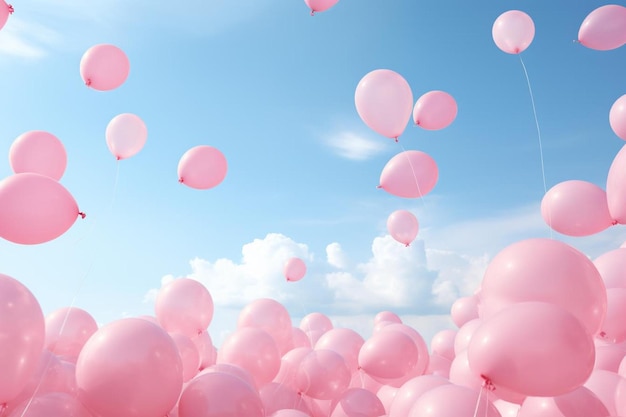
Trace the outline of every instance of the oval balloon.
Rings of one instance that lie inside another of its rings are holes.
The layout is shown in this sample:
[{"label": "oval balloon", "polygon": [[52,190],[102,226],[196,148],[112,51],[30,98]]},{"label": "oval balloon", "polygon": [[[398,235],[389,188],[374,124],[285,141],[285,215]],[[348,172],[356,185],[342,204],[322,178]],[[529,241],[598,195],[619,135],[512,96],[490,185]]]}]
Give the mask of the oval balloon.
[{"label": "oval balloon", "polygon": [[408,150],[400,153],[391,158],[384,167],[381,174],[379,187],[391,194],[399,197],[408,198],[415,198],[422,197],[431,192],[438,180],[438,171],[437,164],[431,156],[423,152],[414,150]]},{"label": "oval balloon", "polygon": [[46,332],[45,343],[45,348],[58,355],[76,359],[87,340],[97,331],[98,327],[96,321],[88,312],[82,309],[74,307],[66,307],[57,310],[46,316],[45,321]]},{"label": "oval balloon", "polygon": [[610,110],[609,117],[610,126],[616,135],[622,139],[626,141],[626,94],[620,97],[615,101]]},{"label": "oval balloon", "polygon": [[50,177],[55,180],[60,180],[66,170],[67,158],[65,147],[57,137],[50,133],[43,131],[29,131],[17,137],[10,147],[9,154],[9,159],[11,167],[14,173],[32,172]]},{"label": "oval balloon", "polygon": [[407,246],[416,238],[418,232],[419,226],[418,220],[414,214],[406,210],[397,210],[390,214],[387,220],[387,228],[389,233],[393,239]]},{"label": "oval balloon", "polygon": [[207,145],[201,145],[190,149],[181,157],[178,167],[178,172],[179,182],[196,189],[210,189],[220,184],[225,178],[227,171],[227,162],[222,152],[215,148]]},{"label": "oval balloon", "polygon": [[304,0],[305,4],[309,7],[311,11],[311,15],[313,15],[317,12],[322,12],[327,10],[334,6],[339,0]]},{"label": "oval balloon", "polygon": [[156,316],[161,326],[168,332],[178,332],[192,338],[207,329],[213,317],[214,310],[214,306],[212,298],[206,287],[198,281],[187,278],[182,278],[171,281],[159,290],[155,304],[155,308]]},{"label": "oval balloon", "polygon": [[130,63],[125,53],[119,48],[113,45],[105,44],[98,44],[88,49],[81,58],[80,65],[80,73],[83,80],[87,86],[100,91],[112,90],[122,85],[126,80],[129,74],[130,68]]},{"label": "oval balloon", "polygon": [[291,348],[292,342],[292,325],[291,318],[288,311],[282,304],[275,300],[267,298],[261,298],[253,301],[246,305],[241,311],[238,318],[237,323],[237,328],[248,327],[252,327],[259,328],[267,332],[274,340],[281,353],[285,353]]},{"label": "oval balloon", "polygon": [[626,224],[626,145],[624,145],[615,157],[609,169],[606,186],[608,208],[612,218],[620,224]]},{"label": "oval balloon", "polygon": [[5,2],[5,0],[0,0],[0,29],[2,29],[6,23],[10,14],[12,14],[14,11],[13,7]]},{"label": "oval balloon", "polygon": [[399,74],[389,69],[379,69],[366,74],[358,83],[355,93],[355,103],[358,114],[366,125],[378,133],[389,138],[396,139],[403,133],[411,116],[413,105],[413,97],[409,83]]},{"label": "oval balloon", "polygon": [[413,119],[416,125],[428,130],[440,130],[450,125],[455,119],[457,115],[458,109],[456,101],[449,93],[442,91],[430,91],[421,96],[415,104],[413,111]]},{"label": "oval balloon", "polygon": [[518,10],[510,10],[500,15],[495,21],[492,28],[492,36],[494,41],[498,48],[507,53],[512,54],[518,54],[524,51],[532,43],[535,33],[535,28],[534,23],[528,14]]},{"label": "oval balloon", "polygon": [[312,398],[324,400],[331,400],[337,398],[348,388],[351,378],[351,374],[342,356],[338,353],[332,350],[324,349],[312,350],[302,361],[296,374],[295,381],[296,387],[303,393]]},{"label": "oval balloon", "polygon": [[71,194],[60,183],[49,177],[34,173],[19,173],[8,177],[0,182],[0,237],[15,243],[24,244],[41,244],[57,238],[66,232],[74,223],[80,213],[76,202]]},{"label": "oval balloon", "polygon": [[117,160],[125,159],[135,155],[144,147],[147,139],[147,128],[142,119],[135,115],[130,113],[124,113],[116,116],[111,120],[107,126],[105,135],[107,145],[110,151]]},{"label": "oval balloon", "polygon": [[588,48],[603,51],[615,49],[620,47],[626,43],[626,7],[619,5],[612,4],[599,7],[593,10],[584,20],[580,27],[578,35],[578,39],[580,43]]},{"label": "oval balloon", "polygon": [[306,265],[302,259],[296,257],[292,257],[286,261],[283,270],[284,275],[287,281],[291,281],[293,282],[298,281],[302,279],[306,273]]}]

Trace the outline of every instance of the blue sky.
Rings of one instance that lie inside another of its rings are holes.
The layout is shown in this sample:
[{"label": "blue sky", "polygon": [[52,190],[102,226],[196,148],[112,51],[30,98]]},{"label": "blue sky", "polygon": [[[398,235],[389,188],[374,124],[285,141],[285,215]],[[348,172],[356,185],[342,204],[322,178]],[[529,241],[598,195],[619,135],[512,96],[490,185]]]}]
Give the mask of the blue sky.
[{"label": "blue sky", "polygon": [[[366,333],[376,311],[395,310],[427,337],[448,322],[445,316],[453,300],[476,289],[488,260],[504,247],[522,238],[551,236],[538,210],[544,192],[537,135],[527,84],[519,58],[498,50],[491,37],[491,25],[501,13],[513,9],[525,10],[535,21],[536,35],[530,47],[522,54],[531,82],[542,135],[547,186],[573,178],[604,185],[610,163],[623,144],[608,126],[608,109],[626,90],[624,49],[596,52],[573,42],[586,15],[604,2],[528,1],[473,2],[341,0],[335,7],[311,18],[303,1],[183,0],[163,6],[147,0],[125,1],[15,0],[15,13],[0,32],[0,113],[0,149],[7,151],[15,138],[28,130],[48,130],[65,144],[69,162],[62,181],[88,216],[58,240],[37,246],[21,246],[0,240],[0,271],[24,282],[38,297],[46,314],[73,302],[103,323],[125,316],[151,313],[154,290],[171,277],[192,276],[206,283],[218,306],[210,332],[217,341],[232,327],[238,310],[254,297],[273,296],[286,304],[296,324],[304,314],[319,310],[333,317],[336,325],[350,325]],[[359,118],[354,105],[354,88],[367,72],[381,68],[396,70],[410,82],[415,100],[429,90],[445,90],[455,97],[460,111],[452,126],[440,131],[428,131],[409,125],[398,144],[369,130]],[[432,193],[420,200],[400,199],[375,188],[384,163],[405,148],[426,151],[438,162],[440,179]],[[117,90],[101,93],[84,87],[77,70],[83,52],[96,43],[112,43],[126,51],[132,67],[128,81]],[[177,183],[176,166],[185,150],[200,144],[215,146],[225,154],[230,167],[224,182],[212,190],[196,191]],[[128,112],[141,116],[148,128],[148,142],[139,154],[118,164],[105,146],[104,130],[115,115]],[[386,236],[386,216],[400,208],[413,211],[421,222],[417,241],[408,249]],[[626,241],[624,228],[617,226],[593,237],[573,239],[554,234],[594,257]],[[308,274],[298,283],[283,282],[282,265],[289,256],[302,256],[308,263]],[[0,166],[2,178],[11,174],[7,156]]]}]

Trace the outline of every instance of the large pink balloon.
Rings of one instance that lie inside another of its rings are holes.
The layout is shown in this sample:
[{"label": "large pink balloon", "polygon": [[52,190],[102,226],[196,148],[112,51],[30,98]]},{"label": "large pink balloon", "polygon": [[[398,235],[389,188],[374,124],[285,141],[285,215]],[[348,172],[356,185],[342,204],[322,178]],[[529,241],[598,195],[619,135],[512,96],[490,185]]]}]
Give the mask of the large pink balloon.
[{"label": "large pink balloon", "polygon": [[134,114],[128,113],[124,113],[116,116],[109,122],[106,129],[105,136],[107,145],[110,151],[117,160],[125,159],[133,156],[139,152],[144,146],[146,142],[148,133],[146,125],[141,118]]},{"label": "large pink balloon", "polygon": [[606,290],[599,273],[587,256],[565,243],[551,239],[536,238],[520,241],[505,248],[491,261],[485,273],[481,287],[480,317],[484,319],[489,318],[502,309],[515,303],[530,301],[542,301],[556,304],[567,310],[580,320],[591,335],[598,333],[606,312]]},{"label": "large pink balloon", "polygon": [[431,156],[423,152],[414,150],[408,150],[400,153],[391,158],[384,167],[381,174],[379,187],[391,194],[405,198],[416,198],[424,196],[430,192],[436,184],[438,179],[438,171],[437,164]]},{"label": "large pink balloon", "polygon": [[359,353],[358,359],[359,365],[366,373],[376,378],[394,379],[401,378],[409,374],[417,364],[419,355],[417,347],[410,336],[401,331],[396,329],[382,331],[374,335],[365,341]]},{"label": "large pink balloon", "polygon": [[0,182],[0,237],[15,243],[24,244],[41,244],[57,238],[66,232],[74,223],[80,213],[76,202],[67,189],[50,177],[34,173],[19,173],[8,177]]},{"label": "large pink balloon", "polygon": [[333,411],[330,417],[379,417],[386,414],[383,404],[379,398],[373,393],[367,390],[360,388],[350,388],[343,393],[340,397],[333,401],[331,408]]},{"label": "large pink balloon", "polygon": [[582,386],[571,392],[557,397],[527,397],[519,411],[518,417],[569,417],[610,416],[609,411],[602,402],[592,391]]},{"label": "large pink balloon", "polygon": [[52,352],[58,355],[71,358],[77,358],[84,345],[91,336],[97,331],[98,327],[96,322],[92,316],[86,311],[75,307],[67,307],[56,310],[45,317],[45,347]]},{"label": "large pink balloon", "polygon": [[414,214],[406,210],[397,210],[390,214],[387,220],[387,229],[389,233],[393,238],[395,240],[407,246],[416,238],[418,232],[419,226],[418,220]]},{"label": "large pink balloon", "polygon": [[610,110],[609,117],[610,126],[616,135],[622,139],[626,141],[626,94],[620,97],[615,101]]},{"label": "large pink balloon", "polygon": [[456,300],[453,304],[450,311],[451,317],[456,326],[460,328],[466,323],[474,319],[478,318],[478,301],[476,296],[469,296],[467,297],[462,297]]},{"label": "large pink balloon", "polygon": [[341,355],[344,359],[351,373],[358,369],[358,360],[359,352],[365,341],[362,336],[352,329],[344,328],[333,328],[320,337],[315,345],[315,349],[328,349],[333,350]]},{"label": "large pink balloon", "polygon": [[[12,144],[9,153],[9,159],[11,167],[14,173],[32,172],[50,177],[57,181],[61,179],[66,168],[67,160],[67,156],[65,148],[61,141],[51,133],[43,131],[29,131],[18,136]],[[0,9],[3,7],[0,3]]]},{"label": "large pink balloon", "polygon": [[156,299],[155,308],[156,316],[161,326],[168,332],[178,332],[186,335],[192,337],[205,330],[209,325],[212,319],[214,311],[214,307],[212,298],[209,292],[203,284],[195,280],[187,278],[181,278],[170,282],[160,289]]},{"label": "large pink balloon", "polygon": [[351,380],[351,374],[342,356],[333,350],[323,349],[311,351],[302,361],[296,375],[296,385],[299,391],[314,399],[331,400],[340,396],[348,387]]},{"label": "large pink balloon", "polygon": [[0,353],[0,405],[16,397],[25,386],[31,376],[35,371],[43,348],[45,331],[44,318],[42,311],[38,302],[31,292],[20,282],[6,275],[0,274]]},{"label": "large pink balloon", "polygon": [[297,387],[296,377],[301,364],[304,359],[313,350],[309,347],[302,347],[291,350],[282,356],[279,370],[273,381],[285,386],[296,389]]},{"label": "large pink balloon", "polygon": [[287,310],[282,304],[275,300],[267,298],[261,298],[253,301],[244,307],[241,311],[239,315],[237,324],[238,328],[247,327],[253,327],[262,329],[272,336],[281,353],[285,353],[291,348],[292,342],[292,325],[291,318]]},{"label": "large pink balloon", "polygon": [[13,7],[5,2],[5,0],[0,0],[0,29],[2,29],[6,23],[10,14],[12,14],[14,11]]},{"label": "large pink balloon", "polygon": [[227,162],[225,157],[222,152],[215,148],[207,145],[200,145],[190,149],[181,157],[178,167],[178,172],[179,182],[196,189],[210,189],[220,184],[225,178],[227,171]]},{"label": "large pink balloon", "polygon": [[602,51],[615,49],[621,47],[626,41],[626,7],[619,5],[612,4],[602,6],[595,9],[585,18],[580,27],[578,35],[578,39],[581,44],[589,48]]},{"label": "large pink balloon", "polygon": [[373,130],[382,135],[396,140],[404,131],[410,118],[413,107],[413,97],[409,83],[399,74],[389,69],[379,69],[366,74],[360,81],[356,88],[355,95],[355,101],[357,112],[365,124]]},{"label": "large pink balloon", "polygon": [[86,85],[96,90],[103,91],[112,90],[122,85],[126,80],[129,74],[130,68],[130,63],[125,53],[119,48],[113,45],[105,44],[98,44],[90,48],[85,52],[80,61],[80,73],[82,78]]},{"label": "large pink balloon", "polygon": [[413,111],[413,120],[416,125],[428,130],[437,130],[442,129],[450,125],[456,118],[458,110],[457,104],[454,98],[447,92],[437,90],[428,92],[421,96],[415,104]]},{"label": "large pink balloon", "polygon": [[305,4],[311,9],[311,15],[317,12],[322,12],[327,10],[334,6],[339,0],[304,0]]},{"label": "large pink balloon", "polygon": [[295,282],[301,280],[305,276],[306,272],[306,265],[303,260],[297,257],[292,257],[286,261],[283,270],[284,275],[287,281]]},{"label": "large pink balloon", "polygon": [[626,145],[624,145],[615,157],[609,169],[607,180],[606,188],[608,207],[612,218],[620,224],[626,224]]},{"label": "large pink balloon", "polygon": [[420,396],[411,409],[407,417],[474,417],[478,416],[493,417],[500,417],[500,414],[493,404],[484,395],[480,397],[478,391],[465,387],[449,384],[445,384],[433,388]]},{"label": "large pink balloon", "polygon": [[595,358],[595,349],[592,338],[578,319],[566,310],[554,304],[543,302],[526,302],[511,305],[484,322],[475,332],[470,342],[467,352],[471,369],[494,385],[497,392],[499,387],[525,396],[557,396],[573,391],[584,383],[592,372]]},{"label": "large pink balloon", "polygon": [[431,389],[441,385],[449,384],[451,382],[448,379],[440,376],[430,375],[422,375],[414,378],[406,382],[403,386],[399,388],[392,403],[388,413],[389,417],[406,417],[414,404],[420,396]]},{"label": "large pink balloon", "polygon": [[612,225],[613,221],[608,209],[606,191],[594,184],[586,181],[574,180],[568,180],[560,183],[551,188],[543,197],[541,205],[541,211],[544,221],[554,230],[560,233],[571,236],[589,236],[600,232]]},{"label": "large pink balloon", "polygon": [[99,329],[85,344],[79,356],[76,366],[76,379],[79,392],[78,399],[96,414],[106,416],[129,415],[137,417],[149,417],[165,415],[176,403],[182,387],[182,364],[178,350],[173,340],[161,327],[146,320],[138,318],[128,318],[115,321]]},{"label": "large pink balloon", "polygon": [[599,272],[604,282],[607,289],[612,288],[626,288],[626,248],[618,248],[605,253],[594,260],[594,264]]},{"label": "large pink balloon", "polygon": [[495,21],[492,28],[492,37],[497,46],[503,51],[510,54],[518,54],[524,51],[532,43],[535,33],[535,28],[534,23],[528,14],[517,10],[511,10],[500,15]]}]

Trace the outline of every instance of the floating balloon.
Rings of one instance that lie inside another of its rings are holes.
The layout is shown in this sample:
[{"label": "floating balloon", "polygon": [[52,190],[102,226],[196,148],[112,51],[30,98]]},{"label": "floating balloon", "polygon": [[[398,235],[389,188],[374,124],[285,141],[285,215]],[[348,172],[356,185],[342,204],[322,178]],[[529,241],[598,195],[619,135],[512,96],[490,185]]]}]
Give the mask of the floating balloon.
[{"label": "floating balloon", "polygon": [[418,362],[419,354],[418,348],[410,336],[399,330],[396,329],[392,330],[385,330],[378,333],[366,340],[361,349],[358,356],[358,362],[361,369],[374,378],[393,379],[399,379],[409,374],[416,366]]},{"label": "floating balloon", "polygon": [[606,193],[603,189],[589,182],[577,180],[572,180],[559,183],[550,189],[542,199],[541,211],[544,221],[554,230],[560,233],[571,236],[589,236],[603,231],[613,223],[608,207]]},{"label": "floating balloon", "polygon": [[296,257],[292,257],[286,261],[283,270],[284,275],[287,281],[293,282],[298,281],[302,279],[306,273],[306,265],[302,259]]},{"label": "floating balloon", "polygon": [[424,152],[413,150],[409,150],[400,153],[391,158],[384,167],[381,174],[379,187],[391,194],[405,198],[416,198],[424,196],[430,192],[436,184],[438,179],[438,169],[435,160]]},{"label": "floating balloon", "polygon": [[450,125],[455,119],[457,115],[458,109],[456,101],[449,93],[442,91],[431,91],[421,96],[415,104],[413,111],[413,119],[416,125],[428,130],[437,130],[442,129]]},{"label": "floating balloon", "polygon": [[311,9],[311,13],[312,17],[316,12],[322,12],[327,10],[334,6],[339,0],[304,0],[305,4]]},{"label": "floating balloon", "polygon": [[240,312],[237,323],[237,328],[250,327],[258,328],[267,332],[274,340],[281,353],[285,353],[291,349],[292,341],[292,325],[291,318],[287,310],[282,304],[275,300],[267,298],[261,298],[253,301],[246,305]]},{"label": "floating balloon", "polygon": [[478,391],[466,387],[450,384],[444,384],[433,388],[425,392],[417,400],[406,417],[429,417],[433,416],[442,417],[470,417],[475,416],[496,417],[500,417],[500,414],[495,407],[487,398],[485,395],[481,396]]},{"label": "floating balloon", "polygon": [[359,352],[365,341],[362,336],[352,329],[344,328],[335,328],[326,332],[320,337],[315,345],[315,349],[327,349],[332,350],[340,354],[344,359],[349,370],[352,372],[356,371],[358,367],[358,360]]},{"label": "floating balloon", "polygon": [[610,416],[609,412],[600,399],[591,391],[583,386],[569,393],[560,396],[552,397],[527,397],[519,411],[518,417],[579,417],[596,416]]},{"label": "floating balloon", "polygon": [[2,29],[6,23],[8,19],[9,15],[11,15],[14,11],[13,6],[9,4],[6,3],[5,0],[0,0],[0,29]]},{"label": "floating balloon", "polygon": [[609,169],[607,180],[606,188],[608,207],[612,218],[620,224],[626,224],[626,144],[616,155]]},{"label": "floating balloon", "polygon": [[469,296],[467,297],[461,297],[456,300],[453,304],[450,311],[451,317],[456,326],[460,328],[466,323],[474,319],[478,318],[478,301],[476,296]]},{"label": "floating balloon", "polygon": [[53,240],[65,233],[74,223],[80,213],[73,197],[60,183],[49,177],[34,173],[19,173],[8,177],[0,182],[0,237],[15,243],[24,244],[40,244]]},{"label": "floating balloon", "polygon": [[450,384],[449,380],[440,376],[428,375],[422,375],[414,378],[408,381],[403,385],[398,390],[388,412],[389,417],[403,417],[407,416],[413,405],[421,395],[432,389],[441,385]]},{"label": "floating balloon", "polygon": [[126,80],[129,74],[130,68],[130,63],[125,53],[119,48],[113,45],[105,44],[101,44],[90,47],[84,54],[81,59],[80,66],[80,73],[83,80],[87,86],[100,91],[112,90],[122,85]]},{"label": "floating balloon", "polygon": [[623,247],[604,253],[594,260],[594,264],[599,272],[604,282],[607,289],[614,288],[626,288],[626,248]]},{"label": "floating balloon", "polygon": [[495,21],[492,28],[492,37],[497,46],[503,51],[510,54],[518,54],[524,51],[532,42],[534,38],[535,32],[534,22],[529,15],[521,11],[515,10],[511,10],[500,15]]},{"label": "floating balloon", "polygon": [[580,43],[588,48],[603,51],[615,49],[620,47],[626,43],[626,7],[612,4],[602,6],[592,11],[584,20],[580,27],[578,35],[578,39]]},{"label": "floating balloon", "polygon": [[213,147],[205,145],[201,145],[190,149],[181,157],[178,167],[178,172],[179,182],[196,189],[210,189],[220,184],[225,178],[227,171],[227,162],[223,154],[217,149]]},{"label": "floating balloon", "polygon": [[155,304],[156,316],[161,326],[168,332],[179,332],[189,337],[193,337],[205,330],[209,325],[212,319],[214,311],[214,306],[212,298],[209,292],[203,284],[195,280],[187,278],[180,278],[170,282],[160,289]]},{"label": "floating balloon", "polygon": [[347,389],[351,379],[351,374],[342,356],[333,350],[323,349],[312,350],[301,362],[296,375],[296,385],[299,391],[314,399],[329,400],[337,398]]},{"label": "floating balloon", "polygon": [[334,327],[330,319],[325,315],[318,312],[314,312],[307,315],[302,319],[300,323],[299,328],[305,332],[318,331],[324,333]]},{"label": "floating balloon", "polygon": [[46,316],[45,321],[46,331],[45,344],[45,348],[58,355],[76,359],[87,340],[97,331],[98,327],[96,322],[92,316],[86,311],[75,307],[65,307],[57,310]]},{"label": "floating balloon", "polygon": [[50,133],[43,131],[29,131],[19,136],[12,144],[9,153],[9,159],[11,167],[14,173],[22,173],[27,172],[36,173],[50,177],[55,180],[60,180],[66,168],[67,160],[66,150],[62,143],[57,137]]},{"label": "floating balloon", "polygon": [[626,141],[626,94],[620,97],[615,101],[610,110],[609,117],[610,125],[615,134],[622,139]]},{"label": "floating balloon", "polygon": [[362,388],[349,388],[339,398],[333,401],[331,408],[333,411],[330,417],[377,417],[384,416],[386,413],[382,402],[374,393]]},{"label": "floating balloon", "polygon": [[355,91],[355,101],[357,112],[365,124],[373,130],[382,135],[396,140],[404,131],[410,118],[413,107],[413,96],[408,82],[399,74],[391,70],[379,69],[366,74],[360,81]]},{"label": "floating balloon", "polygon": [[145,123],[136,115],[128,113],[124,113],[116,116],[111,120],[107,126],[105,135],[107,145],[110,151],[117,160],[125,159],[135,155],[142,149],[146,141],[148,132]]},{"label": "floating balloon", "polygon": [[397,210],[390,214],[387,220],[387,229],[391,236],[397,241],[404,244],[405,246],[409,246],[417,236],[419,225],[418,221],[414,214],[405,210]]}]

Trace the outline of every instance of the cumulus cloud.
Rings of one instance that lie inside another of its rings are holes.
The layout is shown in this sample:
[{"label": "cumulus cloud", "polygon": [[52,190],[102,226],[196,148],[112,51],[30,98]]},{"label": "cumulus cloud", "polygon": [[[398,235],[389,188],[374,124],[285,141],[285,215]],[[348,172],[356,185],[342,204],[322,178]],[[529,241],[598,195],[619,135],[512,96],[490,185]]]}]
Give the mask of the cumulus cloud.
[{"label": "cumulus cloud", "polygon": [[326,246],[327,263],[332,266],[339,269],[344,269],[348,267],[349,261],[347,256],[338,242],[334,242]]},{"label": "cumulus cloud", "polygon": [[366,160],[385,151],[388,148],[383,139],[372,139],[353,132],[346,131],[330,135],[325,139],[325,143],[336,154],[344,158],[355,160]]}]

